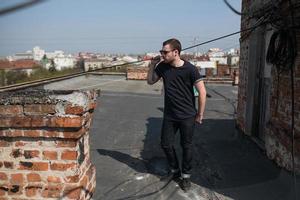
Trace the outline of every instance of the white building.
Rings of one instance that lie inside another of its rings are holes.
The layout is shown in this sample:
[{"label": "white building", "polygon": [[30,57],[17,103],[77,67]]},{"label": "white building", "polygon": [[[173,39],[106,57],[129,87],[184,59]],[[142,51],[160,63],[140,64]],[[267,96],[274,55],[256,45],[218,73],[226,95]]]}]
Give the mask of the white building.
[{"label": "white building", "polygon": [[125,56],[121,59],[125,62],[135,62],[139,60],[136,58],[134,58],[130,56]]},{"label": "white building", "polygon": [[59,71],[66,68],[73,68],[75,64],[76,61],[75,58],[70,55],[66,56],[62,55],[58,55],[60,56],[57,56],[53,59],[55,67],[55,69]]},{"label": "white building", "polygon": [[239,61],[239,57],[240,59],[239,55],[228,55],[228,65],[238,65]]},{"label": "white building", "polygon": [[12,55],[11,60],[15,60],[26,59],[33,59],[33,55],[32,51],[27,51],[23,53],[16,53],[13,57]]},{"label": "white building", "polygon": [[230,49],[230,51],[228,53],[228,65],[238,65],[240,56],[239,55],[239,50],[237,49]]},{"label": "white building", "polygon": [[37,46],[33,48],[33,54],[32,52],[33,56],[33,59],[37,61],[40,61],[43,57],[45,55],[45,51],[39,47]]},{"label": "white building", "polygon": [[213,70],[213,75],[216,75],[217,73],[217,62],[215,61],[193,61],[195,62],[191,62],[198,68],[199,68],[199,71],[201,75],[206,75],[206,70],[209,69],[213,69],[212,72]]},{"label": "white building", "polygon": [[53,52],[47,52],[45,53],[47,58],[49,59],[53,59],[57,57],[61,57],[64,56],[64,52],[60,50],[57,50]]},{"label": "white building", "polygon": [[85,60],[84,61],[84,70],[87,71],[95,69],[100,69],[104,67],[111,66],[111,62],[110,60],[102,59],[87,59]]},{"label": "white building", "polygon": [[227,56],[223,56],[221,57],[209,57],[210,61],[212,61],[216,62],[220,64],[224,64],[227,65],[228,64],[228,60]]},{"label": "white building", "polygon": [[228,64],[227,59],[228,61],[227,57],[223,51],[220,50],[222,49],[217,48],[213,48],[209,50],[208,53],[208,54],[210,61],[212,61],[216,62],[220,64],[226,64],[226,65]]}]

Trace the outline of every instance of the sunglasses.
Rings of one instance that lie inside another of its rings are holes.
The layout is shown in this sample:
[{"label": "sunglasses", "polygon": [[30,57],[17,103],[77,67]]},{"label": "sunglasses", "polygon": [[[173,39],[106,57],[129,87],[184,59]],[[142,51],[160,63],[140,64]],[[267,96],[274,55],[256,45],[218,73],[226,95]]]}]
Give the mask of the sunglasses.
[{"label": "sunglasses", "polygon": [[165,51],[167,50],[160,50],[160,52],[159,50],[160,54],[164,54],[164,55],[169,53],[170,52],[175,50]]}]

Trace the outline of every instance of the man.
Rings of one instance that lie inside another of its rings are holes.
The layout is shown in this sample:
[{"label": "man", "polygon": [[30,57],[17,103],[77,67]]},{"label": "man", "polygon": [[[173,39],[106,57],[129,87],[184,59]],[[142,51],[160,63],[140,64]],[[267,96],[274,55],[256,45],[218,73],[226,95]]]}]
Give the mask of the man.
[{"label": "man", "polygon": [[[192,140],[195,124],[195,122],[202,124],[202,122],[206,98],[206,90],[202,79],[196,67],[190,63],[180,58],[181,48],[180,42],[176,39],[169,39],[163,43],[160,60],[154,59],[150,65],[147,77],[147,82],[151,85],[157,82],[161,78],[163,79],[165,96],[164,107],[164,114],[161,135],[161,145],[166,155],[170,169],[170,173],[176,181],[181,177],[181,181],[180,185],[185,192],[192,186],[190,180],[192,165]],[[183,151],[181,171],[180,169],[174,146],[175,135],[178,129],[180,132],[181,146]],[[199,93],[198,100],[198,113],[195,107],[195,99],[193,90],[193,86],[195,86]]]}]

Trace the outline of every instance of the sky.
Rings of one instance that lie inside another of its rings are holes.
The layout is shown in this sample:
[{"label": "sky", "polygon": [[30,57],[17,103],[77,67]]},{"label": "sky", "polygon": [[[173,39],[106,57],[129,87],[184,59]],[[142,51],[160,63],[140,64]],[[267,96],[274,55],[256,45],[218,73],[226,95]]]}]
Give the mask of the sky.
[{"label": "sky", "polygon": [[[161,48],[162,42],[170,38],[176,38],[180,40],[184,48],[221,36],[235,32],[240,30],[240,16],[232,12],[226,5],[223,0],[84,0],[48,0],[36,5],[0,16],[0,56],[6,56],[25,51],[30,50],[35,46],[39,46],[47,52],[58,50],[62,50],[67,53],[89,52],[108,53],[143,54],[149,52],[158,52]],[[226,50],[239,47],[239,33],[237,35],[212,43],[189,50],[191,52],[205,52],[210,48],[216,47]],[[0,10],[19,3],[26,2],[25,0],[0,0]],[[241,10],[241,0],[227,0],[236,10]]]}]

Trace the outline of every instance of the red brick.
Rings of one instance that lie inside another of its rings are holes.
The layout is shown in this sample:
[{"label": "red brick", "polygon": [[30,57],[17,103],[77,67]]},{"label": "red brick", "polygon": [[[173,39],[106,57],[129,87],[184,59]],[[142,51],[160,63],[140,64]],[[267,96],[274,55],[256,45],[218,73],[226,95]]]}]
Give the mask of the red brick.
[{"label": "red brick", "polygon": [[33,173],[29,173],[31,174],[27,174],[27,181],[30,182],[40,182],[41,180],[41,178],[39,174]]},{"label": "red brick", "polygon": [[54,114],[55,112],[55,105],[41,104],[39,105],[36,104],[32,105],[25,105],[24,108],[24,113],[28,115],[35,115],[50,114]]},{"label": "red brick", "polygon": [[25,143],[21,141],[16,141],[15,143],[15,147],[21,147],[25,146]]},{"label": "red brick", "polygon": [[29,159],[37,157],[38,159],[40,152],[37,150],[24,150],[24,157],[27,159]]},{"label": "red brick", "polygon": [[6,173],[2,172],[0,172],[0,180],[4,181],[8,179]]},{"label": "red brick", "polygon": [[65,194],[68,198],[73,199],[79,199],[81,192],[83,189],[82,187],[77,187],[73,188],[70,188],[66,189]]},{"label": "red brick", "polygon": [[19,173],[17,174],[11,174],[11,184],[23,184],[24,180],[23,178],[23,174]]},{"label": "red brick", "polygon": [[57,160],[57,152],[55,151],[44,151],[43,154],[43,159],[53,160]]},{"label": "red brick", "polygon": [[65,107],[65,113],[68,114],[80,115],[84,113],[84,108],[81,106],[73,106],[69,104]]},{"label": "red brick", "polygon": [[76,160],[77,158],[77,151],[64,151],[63,153],[62,151],[61,159],[64,160]]},{"label": "red brick", "polygon": [[11,115],[23,115],[23,107],[20,105],[0,105],[0,115],[6,115],[4,116]]},{"label": "red brick", "polygon": [[13,169],[14,165],[14,163],[13,162],[5,161],[4,160],[3,164],[5,168]]},{"label": "red brick", "polygon": [[79,182],[80,177],[78,176],[80,175],[77,175],[73,176],[67,176],[64,180],[65,182],[70,183],[75,183]]},{"label": "red brick", "polygon": [[37,195],[38,188],[33,186],[29,186],[25,187],[25,193],[27,197],[33,197]]},{"label": "red brick", "polygon": [[9,137],[18,137],[23,136],[23,130],[15,129],[11,129],[6,131],[6,136]]},{"label": "red brick", "polygon": [[[0,200],[7,200],[7,198],[2,198],[1,196],[4,196],[6,193],[6,191],[0,188],[0,196]],[[1,184],[0,186],[1,188]]]},{"label": "red brick", "polygon": [[21,149],[13,149],[10,155],[11,157],[16,158],[21,157],[23,155]]},{"label": "red brick", "polygon": [[40,137],[40,130],[25,130],[23,131],[24,137]]},{"label": "red brick", "polygon": [[30,117],[31,121],[31,126],[29,127],[47,127],[47,124],[49,120],[48,118],[39,116],[32,116]]},{"label": "red brick", "polygon": [[20,161],[20,165],[18,169],[21,170],[26,170],[41,171],[47,171],[49,167],[48,164],[49,163],[41,162],[26,162]]},{"label": "red brick", "polygon": [[75,140],[57,140],[56,143],[56,147],[76,147],[77,144]]},{"label": "red brick", "polygon": [[87,129],[85,128],[81,128],[80,130],[76,131],[67,131],[63,132],[64,139],[65,138],[70,138],[77,139],[81,137],[87,132]]},{"label": "red brick", "polygon": [[8,194],[9,196],[16,195],[22,195],[23,187],[22,185],[17,184],[13,184],[11,185],[10,186],[10,190],[9,188]]},{"label": "red brick", "polygon": [[87,187],[88,181],[88,177],[85,175],[80,182],[80,185],[84,187],[85,189]]},{"label": "red brick", "polygon": [[16,117],[8,117],[4,116],[0,121],[0,127],[5,127],[9,128],[18,127],[46,127],[47,125],[48,120],[46,117],[32,116],[26,116],[20,117],[22,116]]},{"label": "red brick", "polygon": [[42,196],[45,198],[58,198],[62,195],[60,195],[63,188],[63,186],[59,184],[60,185],[50,185],[46,186],[42,193]]},{"label": "red brick", "polygon": [[52,130],[41,130],[41,137],[59,137],[60,136],[60,132]]},{"label": "red brick", "polygon": [[47,179],[48,182],[51,183],[61,183],[61,181],[60,177],[52,176],[48,176]]},{"label": "red brick", "polygon": [[11,143],[5,140],[1,139],[0,140],[0,147],[8,147],[12,144]]},{"label": "red brick", "polygon": [[75,117],[52,117],[48,125],[50,126],[48,127],[61,127],[68,128],[66,127],[74,128],[78,128],[82,127],[83,121],[82,117],[77,116]]},{"label": "red brick", "polygon": [[75,166],[76,168],[76,163],[54,163],[50,165],[50,169],[52,170],[63,171],[74,168]]}]

